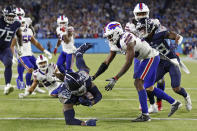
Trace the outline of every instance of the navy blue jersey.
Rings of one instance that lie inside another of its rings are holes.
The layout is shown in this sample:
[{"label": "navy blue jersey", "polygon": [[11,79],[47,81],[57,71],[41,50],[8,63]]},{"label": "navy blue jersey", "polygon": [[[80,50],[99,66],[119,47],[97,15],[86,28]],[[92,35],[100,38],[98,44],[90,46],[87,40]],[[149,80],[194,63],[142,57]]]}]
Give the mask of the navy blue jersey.
[{"label": "navy blue jersey", "polygon": [[172,58],[177,58],[177,57],[174,50],[172,50],[165,39],[166,36],[168,31],[162,31],[164,32],[155,33],[152,37],[151,39],[146,39],[148,38],[144,39],[149,43],[151,47],[157,49],[158,51],[166,56],[171,59]]},{"label": "navy blue jersey", "polygon": [[10,47],[12,39],[14,36],[17,30],[20,26],[21,25],[19,21],[15,21],[13,24],[9,24],[5,22],[3,17],[1,17],[0,20],[0,50],[2,50],[8,47]]}]

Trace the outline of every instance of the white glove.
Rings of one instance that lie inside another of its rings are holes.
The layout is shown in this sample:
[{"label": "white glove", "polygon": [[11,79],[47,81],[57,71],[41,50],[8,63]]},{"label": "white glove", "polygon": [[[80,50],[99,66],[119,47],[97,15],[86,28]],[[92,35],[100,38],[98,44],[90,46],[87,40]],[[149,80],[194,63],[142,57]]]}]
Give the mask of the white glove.
[{"label": "white glove", "polygon": [[13,56],[12,62],[13,64],[17,64],[17,60],[15,56]]},{"label": "white glove", "polygon": [[18,55],[21,56],[22,55],[23,47],[24,46],[19,46],[18,49]]},{"label": "white glove", "polygon": [[181,35],[177,35],[181,38],[179,38],[177,43],[178,45],[182,43],[183,37]]},{"label": "white glove", "polygon": [[19,98],[21,99],[31,94],[29,93],[31,92],[26,91],[23,93],[19,93]]},{"label": "white glove", "polygon": [[47,55],[49,59],[52,59],[52,54],[48,51],[45,49],[43,52]]},{"label": "white glove", "polygon": [[174,64],[175,66],[179,66],[179,63],[177,59],[175,58],[171,59],[170,58],[170,62]]}]

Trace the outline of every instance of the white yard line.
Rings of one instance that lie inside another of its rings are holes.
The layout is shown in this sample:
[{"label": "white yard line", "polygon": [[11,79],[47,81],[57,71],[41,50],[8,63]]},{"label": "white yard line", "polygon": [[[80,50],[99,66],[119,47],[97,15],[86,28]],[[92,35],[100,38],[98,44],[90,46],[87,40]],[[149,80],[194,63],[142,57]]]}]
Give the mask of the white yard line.
[{"label": "white yard line", "polygon": [[[0,120],[64,120],[64,118],[43,118],[45,117],[41,118],[37,118],[25,117],[9,117],[5,118],[0,118]],[[132,120],[136,118],[102,118],[90,117],[84,118],[86,117],[79,117],[76,119],[86,119],[84,120],[88,119],[92,119],[103,120]],[[197,119],[193,118],[150,118],[153,120],[182,120],[193,121],[197,121]]]}]

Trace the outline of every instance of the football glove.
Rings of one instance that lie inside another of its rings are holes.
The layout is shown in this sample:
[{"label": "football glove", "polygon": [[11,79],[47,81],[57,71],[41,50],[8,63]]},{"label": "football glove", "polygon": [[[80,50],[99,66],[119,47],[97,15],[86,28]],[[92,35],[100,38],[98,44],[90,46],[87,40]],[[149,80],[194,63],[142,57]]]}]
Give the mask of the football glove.
[{"label": "football glove", "polygon": [[90,119],[86,121],[85,120],[86,126],[96,126],[96,121],[98,120],[94,119]]},{"label": "football glove", "polygon": [[49,59],[52,59],[52,54],[48,51],[45,49],[43,52],[47,55]]},{"label": "football glove", "polygon": [[114,86],[116,82],[115,78],[112,78],[105,80],[110,82],[109,83],[106,87],[105,85],[105,90],[109,91],[112,90],[112,89]]},{"label": "football glove", "polygon": [[57,51],[57,46],[54,50],[54,55],[56,55]]},{"label": "football glove", "polygon": [[92,104],[90,100],[88,99],[84,99],[83,97],[79,97],[79,100],[80,104],[84,105],[85,106],[91,106]]}]

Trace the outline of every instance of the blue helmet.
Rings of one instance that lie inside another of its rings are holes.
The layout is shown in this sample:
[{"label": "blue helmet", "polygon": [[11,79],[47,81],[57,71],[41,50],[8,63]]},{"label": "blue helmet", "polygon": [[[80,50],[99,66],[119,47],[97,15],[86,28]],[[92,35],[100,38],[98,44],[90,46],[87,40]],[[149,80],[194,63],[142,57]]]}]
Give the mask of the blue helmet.
[{"label": "blue helmet", "polygon": [[79,74],[72,72],[68,73],[65,74],[64,82],[67,87],[71,92],[71,94],[78,96],[80,96],[84,95],[87,91],[84,81],[82,80]]},{"label": "blue helmet", "polygon": [[14,7],[13,9],[13,6],[9,6],[5,8],[4,8],[2,12],[4,17],[4,21],[9,24],[13,24],[15,20],[16,15],[16,11]]}]

